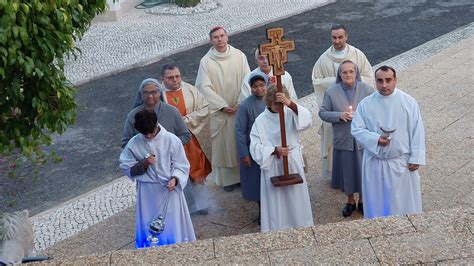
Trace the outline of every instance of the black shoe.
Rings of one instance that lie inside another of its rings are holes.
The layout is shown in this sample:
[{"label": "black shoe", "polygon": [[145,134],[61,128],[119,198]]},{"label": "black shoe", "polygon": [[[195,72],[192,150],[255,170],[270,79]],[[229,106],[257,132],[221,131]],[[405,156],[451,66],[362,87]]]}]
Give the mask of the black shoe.
[{"label": "black shoe", "polygon": [[234,189],[234,185],[228,185],[230,186],[225,186],[223,187],[224,191],[229,192],[233,191]]},{"label": "black shoe", "polygon": [[356,210],[356,206],[355,204],[347,203],[342,212],[342,213],[344,217],[348,217],[352,215],[352,213]]},{"label": "black shoe", "polygon": [[363,203],[359,202],[358,205],[358,209],[361,213],[363,216],[364,212],[363,207]]},{"label": "black shoe", "polygon": [[203,209],[196,212],[198,215],[208,215],[208,209]]}]

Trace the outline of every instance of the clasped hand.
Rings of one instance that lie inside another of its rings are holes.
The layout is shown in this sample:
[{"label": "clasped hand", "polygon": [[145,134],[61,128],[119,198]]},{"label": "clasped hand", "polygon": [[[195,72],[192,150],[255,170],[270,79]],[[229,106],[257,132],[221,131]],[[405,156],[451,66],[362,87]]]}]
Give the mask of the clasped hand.
[{"label": "clasped hand", "polygon": [[275,148],[274,154],[278,157],[276,158],[279,158],[283,156],[288,156],[289,152],[289,148],[287,147],[285,148],[280,146],[278,146],[276,147]]},{"label": "clasped hand", "polygon": [[378,144],[382,146],[386,146],[390,144],[390,138],[389,140],[388,136],[384,135],[382,135],[379,137]]},{"label": "clasped hand", "polygon": [[222,112],[232,114],[236,113],[239,107],[239,104],[235,104],[234,106],[230,107],[226,107],[222,108]]},{"label": "clasped hand", "polygon": [[340,117],[341,120],[345,122],[351,121],[353,116],[351,112],[341,112]]},{"label": "clasped hand", "polygon": [[408,163],[408,167],[409,171],[414,171],[418,170],[419,166],[420,165],[416,164]]},{"label": "clasped hand", "polygon": [[176,187],[177,183],[177,179],[176,177],[172,177],[168,183],[167,186],[167,188],[169,192],[173,191]]}]

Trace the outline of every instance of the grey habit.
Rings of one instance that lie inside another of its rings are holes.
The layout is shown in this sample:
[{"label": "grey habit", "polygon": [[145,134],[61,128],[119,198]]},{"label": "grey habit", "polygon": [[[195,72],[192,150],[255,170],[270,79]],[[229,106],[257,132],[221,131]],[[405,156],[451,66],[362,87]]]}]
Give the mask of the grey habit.
[{"label": "grey habit", "polygon": [[164,102],[163,93],[163,85],[156,80],[156,79],[149,78],[144,80],[143,80],[138,89],[135,95],[135,99],[133,105],[132,104],[132,109],[137,107],[143,104],[144,103],[143,100],[142,96],[143,94],[143,87],[148,84],[153,83],[154,83],[157,85],[158,89],[160,92],[160,101],[163,102]]},{"label": "grey habit", "polygon": [[[240,159],[249,156],[251,157],[249,150],[250,140],[250,133],[255,120],[265,109],[266,106],[262,99],[260,99],[253,95],[251,95],[242,102],[237,112],[236,125],[236,136],[237,148]],[[241,189],[243,198],[250,201],[260,201],[260,176],[261,172],[260,167],[252,158],[250,169],[240,164],[240,173]]]},{"label": "grey habit", "polygon": [[345,111],[349,111],[349,106],[352,106],[352,111],[355,113],[358,103],[364,98],[374,92],[373,88],[362,81],[358,67],[356,65],[356,84],[351,88],[344,87],[340,74],[340,66],[337,72],[336,83],[331,86],[325,93],[319,113],[320,118],[324,121],[332,123],[333,133],[333,145],[334,149],[333,156],[332,181],[331,188],[339,189],[346,194],[361,193],[361,176],[362,148],[355,140],[351,134],[351,121],[345,122],[340,119],[340,114]]},{"label": "grey habit", "polygon": [[[178,137],[184,145],[191,140],[191,134],[188,129],[178,110],[175,107],[163,102],[161,102],[155,107],[154,111],[156,112],[159,124],[163,126],[168,132],[172,133]],[[136,113],[146,108],[142,102],[141,104],[131,110],[128,114],[125,123],[122,136],[121,145],[123,149],[130,139],[134,136],[139,133],[134,127],[134,118]],[[144,80],[141,84],[139,90],[140,96],[143,89],[143,87],[148,84],[153,83],[159,87],[158,80],[149,78]]]}]

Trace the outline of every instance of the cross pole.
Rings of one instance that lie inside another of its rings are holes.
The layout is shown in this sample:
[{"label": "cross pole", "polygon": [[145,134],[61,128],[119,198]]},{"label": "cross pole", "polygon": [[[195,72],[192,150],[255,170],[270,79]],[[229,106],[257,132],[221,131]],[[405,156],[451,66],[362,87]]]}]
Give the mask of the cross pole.
[{"label": "cross pole", "polygon": [[[283,40],[284,31],[283,28],[271,28],[267,30],[267,38],[271,43],[261,44],[259,46],[259,51],[261,55],[267,55],[269,63],[273,69],[273,75],[275,75],[277,80],[277,91],[281,93],[283,91],[282,87],[281,76],[285,74],[284,65],[287,61],[287,52],[295,50],[295,44],[293,40]],[[301,177],[297,174],[289,174],[288,163],[288,157],[283,155],[283,165],[284,175],[270,178],[275,187],[285,186],[302,183],[303,181]],[[279,113],[281,139],[282,147],[287,147],[285,122],[283,104],[280,102]]]}]

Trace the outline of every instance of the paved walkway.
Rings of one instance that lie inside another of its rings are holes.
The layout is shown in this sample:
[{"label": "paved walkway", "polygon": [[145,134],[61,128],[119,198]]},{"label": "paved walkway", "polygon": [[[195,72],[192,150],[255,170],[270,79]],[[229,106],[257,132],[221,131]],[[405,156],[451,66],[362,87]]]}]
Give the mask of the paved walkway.
[{"label": "paved walkway", "polygon": [[169,15],[149,14],[139,10],[133,9],[117,22],[109,22],[93,23],[77,46],[83,53],[75,60],[71,59],[65,61],[65,72],[68,79],[77,85],[124,70],[154,62],[171,54],[207,43],[209,29],[217,25],[224,26],[231,35],[244,31],[250,28],[277,20],[309,10],[334,1],[325,0],[219,0],[220,6],[216,11],[183,16],[179,15]]},{"label": "paved walkway", "polygon": [[369,220],[360,220],[299,229],[295,229],[262,234],[251,234],[209,239],[190,243],[138,250],[124,250],[80,257],[53,260],[51,264],[84,265],[101,265],[186,264],[228,265],[233,264],[257,265],[332,264],[413,264],[472,265],[474,261],[473,223],[474,211],[457,208],[448,210],[432,212],[419,215],[412,215]]},{"label": "paved walkway", "polygon": [[[471,48],[474,43],[471,25],[448,34],[387,61],[403,70],[398,74],[399,86],[417,99],[421,108],[427,134],[427,165],[421,169],[424,210],[427,214],[420,216],[406,216],[381,220],[362,220],[356,215],[348,219],[341,218],[340,212],[344,199],[342,194],[329,188],[327,180],[322,180],[318,174],[320,168],[314,129],[309,130],[302,136],[309,159],[309,169],[308,180],[315,224],[313,228],[285,231],[269,234],[241,235],[260,231],[254,220],[257,216],[256,207],[241,200],[240,191],[226,193],[211,184],[213,205],[208,216],[192,216],[199,241],[193,244],[169,247],[155,251],[115,251],[133,249],[134,207],[127,207],[133,204],[133,188],[128,181],[120,180],[113,184],[125,183],[129,190],[118,187],[114,193],[114,187],[102,188],[61,208],[75,210],[83,216],[88,216],[89,204],[103,205],[106,209],[121,209],[122,211],[82,231],[70,238],[57,243],[56,235],[75,233],[74,226],[65,228],[59,224],[68,217],[61,217],[61,211],[35,216],[35,236],[44,236],[43,240],[37,237],[37,249],[41,250],[49,245],[56,243],[42,252],[58,258],[100,253],[106,255],[87,258],[96,261],[117,263],[129,261],[137,263],[201,262],[212,263],[220,262],[275,263],[311,262],[350,263],[359,262],[408,263],[449,261],[454,263],[473,262],[474,257],[473,236],[473,199],[472,174],[474,169],[472,147],[472,135],[474,124],[472,116],[472,95],[474,55]],[[44,230],[37,222],[46,217],[58,225],[54,230]],[[106,192],[116,196],[119,190],[122,196],[109,198],[104,202],[99,201]],[[310,107],[313,101],[311,95],[300,101]],[[359,220],[349,223],[332,223],[348,220]],[[192,257],[198,250],[202,256]],[[351,247],[355,248],[353,252],[346,253]]]}]

